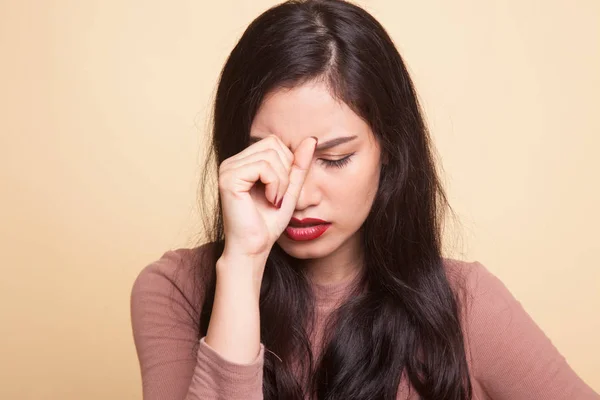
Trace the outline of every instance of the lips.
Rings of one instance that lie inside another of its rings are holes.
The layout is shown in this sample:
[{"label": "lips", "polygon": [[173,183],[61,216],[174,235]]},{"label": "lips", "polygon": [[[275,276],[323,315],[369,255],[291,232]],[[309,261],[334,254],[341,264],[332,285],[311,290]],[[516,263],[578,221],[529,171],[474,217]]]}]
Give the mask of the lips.
[{"label": "lips", "polygon": [[285,230],[286,236],[295,241],[304,241],[313,240],[321,236],[328,229],[331,224],[329,222],[314,218],[306,218],[301,220],[296,218],[292,218],[289,223],[288,227]]},{"label": "lips", "polygon": [[306,218],[301,220],[296,218],[291,218],[289,225],[295,227],[305,227],[318,225],[323,224],[327,224],[328,222],[320,219],[314,218]]}]

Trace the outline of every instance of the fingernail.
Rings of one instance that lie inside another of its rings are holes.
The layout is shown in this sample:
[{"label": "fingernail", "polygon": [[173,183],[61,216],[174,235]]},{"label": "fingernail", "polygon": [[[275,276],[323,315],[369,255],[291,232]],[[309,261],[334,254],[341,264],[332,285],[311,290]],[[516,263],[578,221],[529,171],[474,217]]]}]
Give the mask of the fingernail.
[{"label": "fingernail", "polygon": [[277,197],[277,195],[274,200],[273,205],[275,205],[277,207],[278,202]]},{"label": "fingernail", "polygon": [[277,208],[280,209],[282,205],[283,199],[283,197],[282,197],[277,204]]}]

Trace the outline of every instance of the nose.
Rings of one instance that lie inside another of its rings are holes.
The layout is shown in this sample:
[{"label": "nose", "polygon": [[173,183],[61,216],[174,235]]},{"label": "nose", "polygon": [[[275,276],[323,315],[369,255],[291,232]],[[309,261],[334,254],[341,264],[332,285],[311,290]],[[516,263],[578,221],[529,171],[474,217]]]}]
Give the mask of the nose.
[{"label": "nose", "polygon": [[311,207],[317,206],[320,202],[322,198],[322,194],[319,188],[316,175],[312,167],[306,175],[304,183],[300,192],[296,206],[296,211],[302,211],[307,209]]}]

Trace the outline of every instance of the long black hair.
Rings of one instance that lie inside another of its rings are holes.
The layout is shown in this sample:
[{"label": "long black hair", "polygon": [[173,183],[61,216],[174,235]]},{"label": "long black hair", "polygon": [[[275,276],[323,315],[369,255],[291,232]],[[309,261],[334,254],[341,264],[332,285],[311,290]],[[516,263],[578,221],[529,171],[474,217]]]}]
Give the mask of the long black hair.
[{"label": "long black hair", "polygon": [[[200,337],[206,335],[214,298],[215,284],[214,267],[224,247],[223,219],[215,184],[217,165],[248,147],[251,124],[262,101],[269,92],[319,80],[326,83],[334,97],[341,100],[368,123],[380,145],[383,159],[378,190],[371,210],[361,229],[365,266],[362,280],[366,289],[355,293],[333,313],[328,324],[326,345],[319,359],[312,358],[308,333],[313,320],[314,298],[306,277],[299,270],[298,263],[275,243],[266,264],[260,295],[261,341],[269,351],[265,352],[263,391],[265,399],[301,399],[305,396],[320,399],[352,400],[395,399],[402,375],[423,399],[441,400],[471,399],[471,388],[461,326],[459,297],[451,287],[444,268],[441,239],[444,214],[448,205],[436,168],[428,131],[406,66],[386,31],[372,16],[360,7],[341,0],[291,0],[269,9],[251,23],[229,56],[222,70],[215,97],[211,143],[201,186],[207,238],[211,245],[197,269],[211,272],[199,274],[204,296],[200,320]],[[302,366],[300,375],[291,368],[294,362]]]}]

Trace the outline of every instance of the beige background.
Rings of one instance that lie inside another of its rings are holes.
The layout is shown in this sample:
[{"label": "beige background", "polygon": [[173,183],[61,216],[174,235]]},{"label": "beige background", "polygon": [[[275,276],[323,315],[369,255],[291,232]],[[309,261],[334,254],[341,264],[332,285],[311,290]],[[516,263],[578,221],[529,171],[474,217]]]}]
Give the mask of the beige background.
[{"label": "beige background", "polygon": [[[2,273],[0,283],[0,399],[141,399],[140,380],[129,320],[129,294],[133,280],[142,267],[170,248],[193,245],[198,229],[195,201],[200,155],[212,93],[222,62],[247,24],[274,1],[238,0],[202,1],[0,0],[0,148]],[[596,391],[600,391],[600,276],[598,258],[600,143],[600,4],[597,0],[559,1],[444,1],[361,1],[389,29],[414,75],[446,172],[447,188],[465,231],[454,255],[480,260],[506,283],[578,372]]]}]

